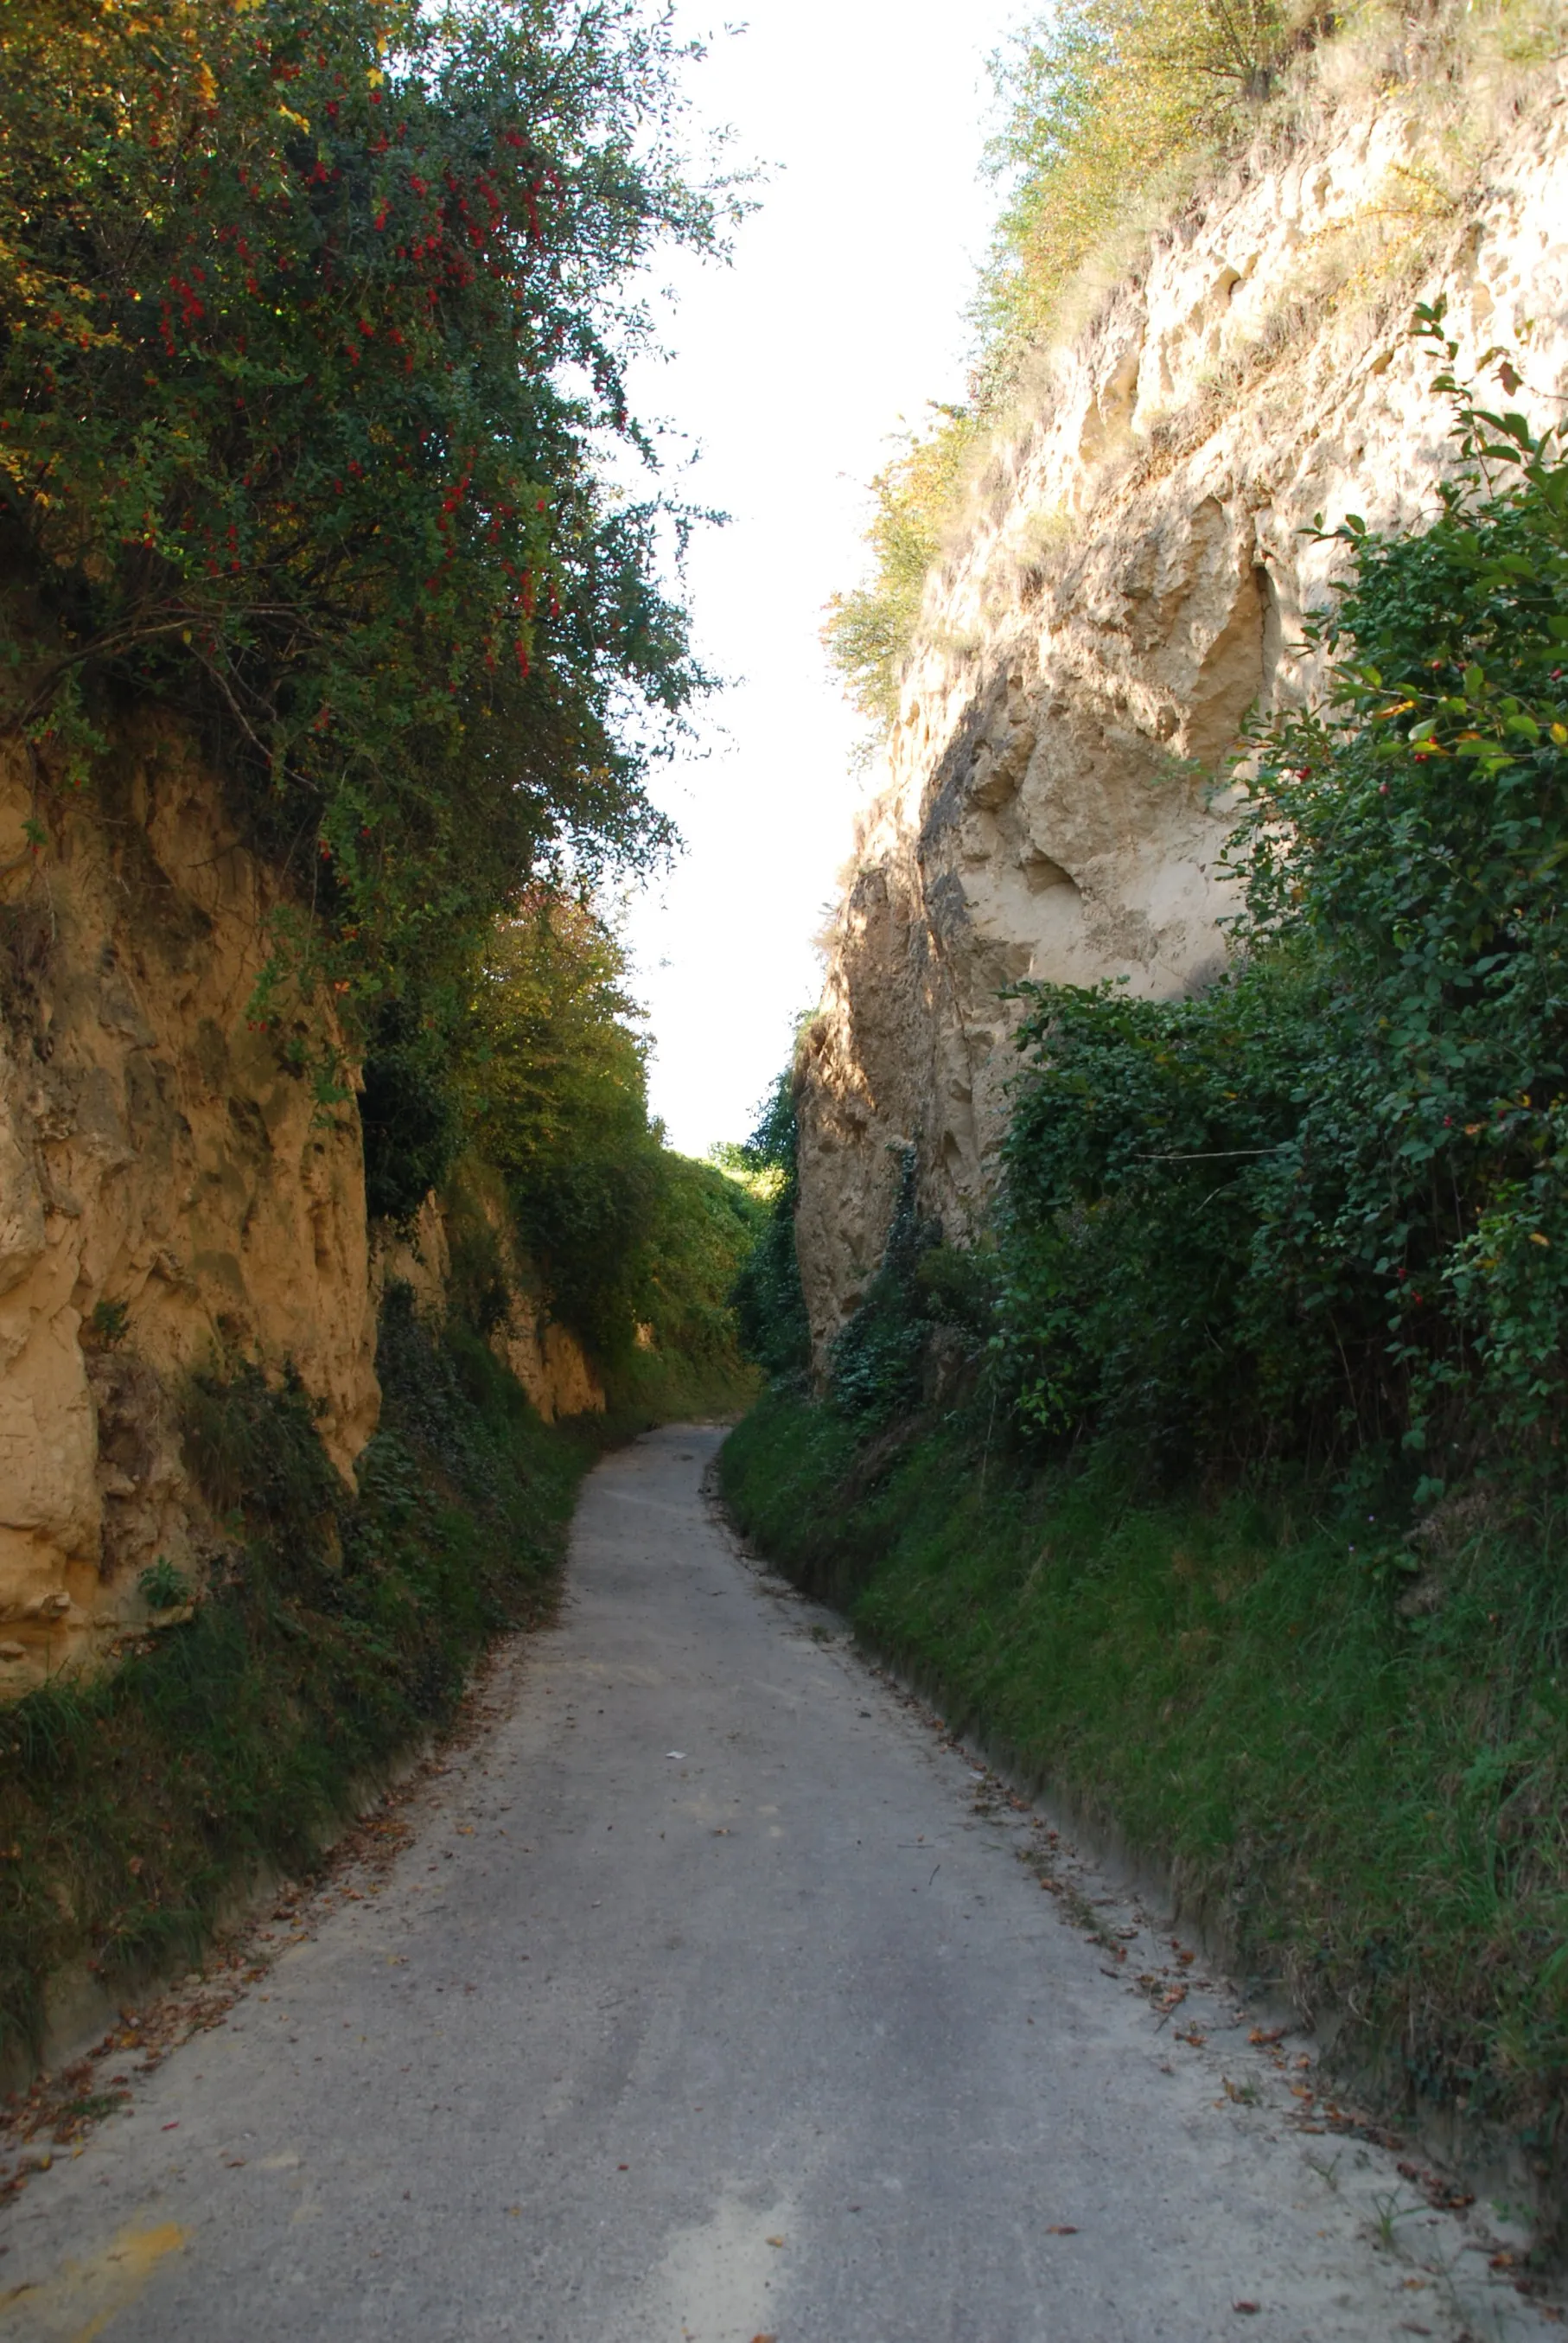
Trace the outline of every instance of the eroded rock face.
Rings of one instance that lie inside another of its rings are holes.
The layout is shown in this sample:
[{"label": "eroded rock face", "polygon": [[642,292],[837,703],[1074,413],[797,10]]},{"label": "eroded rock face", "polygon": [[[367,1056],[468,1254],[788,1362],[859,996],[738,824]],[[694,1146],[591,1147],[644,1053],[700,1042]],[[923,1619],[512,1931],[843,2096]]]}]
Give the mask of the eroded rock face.
[{"label": "eroded rock face", "polygon": [[409,1286],[418,1312],[438,1317],[445,1312],[453,1277],[451,1223],[460,1206],[464,1217],[481,1219],[495,1245],[505,1303],[487,1338],[495,1355],[512,1373],[546,1424],[576,1414],[604,1412],[606,1396],[601,1381],[576,1336],[550,1317],[547,1299],[528,1262],[517,1249],[499,1178],[479,1167],[464,1165],[454,1182],[455,1195],[443,1203],[434,1193],[427,1195],[412,1225],[405,1230],[378,1227],[373,1253],[373,1282],[377,1306],[388,1282],[397,1279]]},{"label": "eroded rock face", "polygon": [[[180,1457],[174,1398],[184,1373],[227,1355],[295,1363],[320,1403],[323,1441],[346,1477],[379,1412],[358,1119],[351,1105],[318,1110],[310,1081],[286,1070],[273,1039],[246,1021],[277,890],[224,822],[216,780],[171,728],[152,721],[127,729],[92,801],[35,795],[25,752],[11,747],[0,758],[0,1697],[64,1664],[103,1654],[146,1613],[137,1579],[160,1556],[198,1579],[204,1554],[203,1516]],[[27,823],[43,823],[46,841],[35,852]]]},{"label": "eroded rock face", "polygon": [[1253,163],[1157,244],[1143,280],[1118,287],[1075,344],[1050,355],[1026,425],[993,451],[962,538],[931,582],[881,785],[864,810],[830,950],[824,996],[797,1069],[801,1139],[798,1245],[819,1366],[881,1258],[904,1145],[917,1148],[921,1209],[961,1237],[992,1193],[1018,1010],[1001,995],[1022,978],[1083,983],[1117,977],[1147,997],[1201,985],[1224,960],[1221,918],[1232,906],[1218,860],[1233,810],[1212,779],[1247,713],[1310,694],[1315,679],[1300,646],[1302,616],[1324,607],[1341,549],[1302,534],[1320,512],[1332,528],[1353,510],[1375,527],[1403,526],[1434,508],[1433,486],[1452,459],[1449,409],[1428,390],[1432,366],[1405,331],[1414,303],[1446,294],[1462,368],[1499,342],[1517,350],[1543,420],[1568,385],[1568,77],[1554,67],[1488,99],[1494,146],[1474,161],[1468,192],[1427,203],[1430,91],[1330,118],[1283,161]]}]

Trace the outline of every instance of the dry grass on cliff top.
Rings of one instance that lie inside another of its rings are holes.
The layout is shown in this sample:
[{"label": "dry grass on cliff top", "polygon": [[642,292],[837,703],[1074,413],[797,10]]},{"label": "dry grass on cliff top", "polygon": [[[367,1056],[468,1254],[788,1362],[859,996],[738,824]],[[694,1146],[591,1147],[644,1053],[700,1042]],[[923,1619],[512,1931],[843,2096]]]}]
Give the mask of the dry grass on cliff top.
[{"label": "dry grass on cliff top", "polygon": [[1562,1522],[1511,1518],[1503,1492],[1473,1492],[1414,1550],[1372,1518],[1376,1502],[1330,1513],[1287,1487],[1215,1499],[1141,1497],[1124,1460],[1105,1456],[1083,1470],[1029,1473],[960,1428],[905,1424],[875,1456],[831,1408],[774,1394],[729,1438],[721,1458],[722,1490],[742,1531],[802,1584],[846,1608],[859,1634],[936,1701],[953,1725],[1174,1875],[1185,1910],[1203,1924],[1243,1980],[1288,1994],[1304,2018],[1341,2020],[1333,2063],[1403,2109],[1436,2102],[1511,2141],[1525,2157],[1562,2228],[1568,2215],[1568,1584],[1561,1566]]},{"label": "dry grass on cliff top", "polygon": [[[1373,0],[1336,15],[1257,0],[1239,12],[1214,9],[1210,0],[1079,0],[1020,37],[997,71],[1005,120],[990,158],[1007,190],[971,314],[978,335],[970,402],[939,409],[930,429],[910,433],[870,487],[865,582],[834,598],[822,639],[851,699],[879,730],[893,725],[933,569],[960,550],[1011,476],[1005,453],[1030,434],[1052,397],[1056,352],[1091,329],[1117,293],[1141,278],[1153,243],[1235,166],[1261,171],[1353,115],[1405,107],[1411,145],[1403,164],[1345,231],[1302,246],[1296,281],[1282,285],[1258,358],[1273,365],[1337,307],[1382,315],[1401,302],[1462,230],[1484,186],[1486,161],[1543,70],[1568,51],[1568,9],[1562,0],[1444,1],[1413,11]],[[1203,385],[1201,416],[1172,420],[1185,447],[1248,387],[1248,367]]]}]

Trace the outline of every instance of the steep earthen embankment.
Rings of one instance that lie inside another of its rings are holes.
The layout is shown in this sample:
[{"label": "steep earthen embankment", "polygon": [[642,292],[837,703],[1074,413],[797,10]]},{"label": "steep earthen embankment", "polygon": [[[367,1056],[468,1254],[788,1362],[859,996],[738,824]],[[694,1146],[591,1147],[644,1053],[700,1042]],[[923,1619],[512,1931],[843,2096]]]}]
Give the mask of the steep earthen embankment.
[{"label": "steep earthen embankment", "polygon": [[1218,860],[1231,819],[1212,779],[1247,713],[1311,691],[1301,623],[1327,602],[1338,548],[1304,532],[1357,511],[1374,528],[1408,524],[1426,509],[1452,456],[1446,404],[1431,394],[1432,358],[1406,333],[1414,303],[1445,296],[1463,367],[1500,343],[1517,352],[1536,412],[1552,415],[1568,375],[1568,78],[1554,65],[1319,102],[1318,119],[1273,156],[1261,151],[1152,242],[1146,267],[1108,294],[1077,340],[1045,356],[1017,426],[992,447],[960,534],[929,588],[881,782],[860,818],[819,1008],[800,1058],[799,1252],[819,1363],[878,1265],[904,1149],[916,1149],[922,1208],[959,1235],[972,1228],[990,1192],[1013,1057],[1006,988],[1025,978],[1086,983],[1114,977],[1148,995],[1174,995],[1221,963],[1227,891]]},{"label": "steep earthen embankment", "polygon": [[[257,1360],[272,1373],[291,1363],[317,1405],[323,1443],[345,1476],[377,1424],[376,1303],[388,1274],[408,1275],[429,1307],[441,1306],[448,1256],[441,1209],[430,1199],[413,1239],[369,1242],[358,1115],[350,1101],[326,1107],[284,1052],[292,1039],[317,1057],[335,1041],[329,1006],[318,997],[266,1031],[254,1016],[254,988],[272,948],[280,889],[225,820],[218,779],[174,726],[154,717],[125,728],[86,792],[39,786],[26,749],[0,749],[0,1698],[21,1693],[60,1666],[106,1657],[149,1617],[142,1574],[162,1557],[196,1587],[216,1539],[180,1453],[178,1393],[190,1371]],[[591,1370],[508,1250],[504,1267],[513,1306],[495,1342],[546,1417],[604,1404]]]},{"label": "steep earthen embankment", "polygon": [[[26,753],[11,747],[0,769],[0,869],[5,870],[0,1056],[0,1690],[20,1689],[46,1670],[110,1645],[146,1609],[136,1581],[162,1555],[184,1573],[200,1565],[201,1523],[181,1457],[172,1395],[182,1371],[227,1356],[293,1361],[320,1406],[323,1441],[344,1473],[375,1426],[378,1408],[359,1131],[353,1107],[324,1111],[250,1012],[278,893],[223,820],[215,780],[174,731],[151,722],[126,733],[92,801],[34,789]],[[300,1030],[321,1041],[327,1011],[301,1009]]]}]

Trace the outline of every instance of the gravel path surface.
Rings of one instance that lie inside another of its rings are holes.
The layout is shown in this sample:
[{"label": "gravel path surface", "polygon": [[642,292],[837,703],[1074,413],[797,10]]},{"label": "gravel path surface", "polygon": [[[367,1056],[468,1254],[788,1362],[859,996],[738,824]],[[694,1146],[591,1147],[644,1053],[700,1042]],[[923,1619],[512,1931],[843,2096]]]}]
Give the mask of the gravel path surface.
[{"label": "gravel path surface", "polygon": [[737,1554],[699,1491],[719,1431],[669,1428],[608,1459],[587,1483],[560,1625],[511,1649],[489,1683],[490,1721],[404,1807],[414,1830],[390,1862],[338,1875],[299,1915],[296,1936],[216,2026],[196,2034],[136,2086],[132,2104],[31,2181],[5,2219],[0,2323],[7,2336],[136,2343],[1385,2343],[1402,2335],[1520,2338],[1557,2333],[1490,2262],[1507,2245],[1493,2207],[1436,2211],[1425,2167],[1337,2125],[1300,2043],[1275,2040],[1150,1912],[1114,1890],[846,1645],[840,1626]]}]

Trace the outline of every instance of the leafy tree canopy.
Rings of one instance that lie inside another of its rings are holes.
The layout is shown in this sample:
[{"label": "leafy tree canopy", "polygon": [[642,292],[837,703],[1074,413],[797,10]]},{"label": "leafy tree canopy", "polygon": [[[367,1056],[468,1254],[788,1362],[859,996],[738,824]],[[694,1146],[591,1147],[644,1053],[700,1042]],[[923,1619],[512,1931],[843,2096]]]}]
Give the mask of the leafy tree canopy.
[{"label": "leafy tree canopy", "polygon": [[627,993],[624,955],[615,932],[585,899],[539,885],[496,929],[483,960],[473,1007],[473,1046],[460,1081],[466,1116],[481,1154],[503,1173],[518,1233],[549,1292],[551,1306],[611,1368],[625,1364],[638,1340],[695,1368],[739,1373],[729,1292],[768,1213],[733,1177],[671,1151],[648,1111],[645,1040],[634,1029],[640,1013]]},{"label": "leafy tree canopy", "polygon": [[659,548],[693,516],[613,485],[606,448],[654,451],[627,408],[626,360],[646,332],[633,282],[659,246],[714,247],[721,191],[691,185],[674,144],[683,49],[638,0],[11,0],[0,36],[0,537],[13,605],[0,718],[34,741],[45,772],[86,774],[120,696],[155,696],[218,729],[249,831],[320,918],[298,936],[334,939],[337,980],[367,1006],[404,997],[420,1031],[431,986],[460,984],[464,951],[541,859],[648,859],[669,836],[643,790],[647,755],[700,685],[680,610],[658,582]]},{"label": "leafy tree canopy", "polygon": [[481,964],[473,1007],[474,1048],[462,1080],[467,1120],[481,1154],[504,1174],[520,1239],[540,1270],[557,1311],[602,1355],[616,1355],[632,1337],[638,1259],[657,1212],[661,1186],[661,1133],[648,1122],[645,1042],[628,1021],[638,1014],[626,991],[624,957],[614,934],[587,904],[559,890],[538,887],[493,932]]}]

